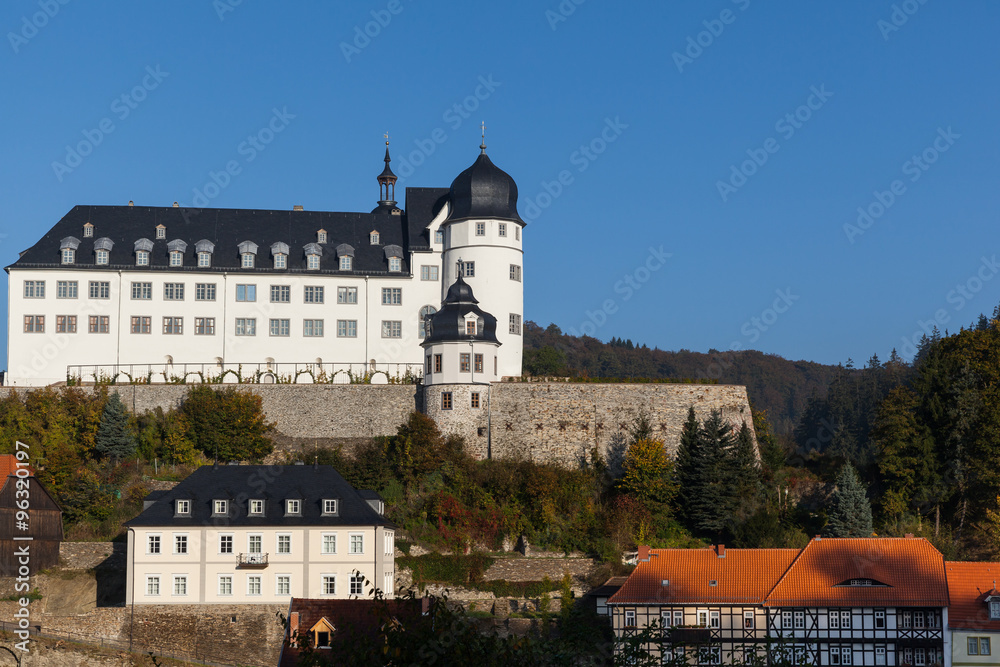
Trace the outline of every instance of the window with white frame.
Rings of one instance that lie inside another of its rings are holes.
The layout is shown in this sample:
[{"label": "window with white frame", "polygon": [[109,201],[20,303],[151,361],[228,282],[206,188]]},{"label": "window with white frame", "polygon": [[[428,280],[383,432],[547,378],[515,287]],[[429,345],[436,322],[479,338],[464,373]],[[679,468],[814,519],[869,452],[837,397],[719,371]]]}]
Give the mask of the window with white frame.
[{"label": "window with white frame", "polygon": [[358,573],[356,573],[351,575],[350,580],[350,595],[363,595],[364,576]]},{"label": "window with white frame", "polygon": [[793,615],[791,610],[784,610],[781,614],[781,629],[792,629],[792,621]]},{"label": "window with white frame", "polygon": [[228,501],[224,499],[217,499],[213,501],[213,516],[224,516],[228,515]]},{"label": "window with white frame", "polygon": [[305,286],[304,288],[303,299],[304,303],[311,303],[320,304],[324,303],[324,286]]},{"label": "window with white frame", "polygon": [[356,338],[357,336],[357,320],[337,320],[337,337]]},{"label": "window with white frame", "polygon": [[391,272],[401,272],[401,258],[395,257],[390,257],[388,260],[388,270]]},{"label": "window with white frame", "polygon": [[337,304],[357,304],[357,287],[337,287]]},{"label": "window with white frame", "polygon": [[486,226],[485,222],[475,222],[475,236],[485,236],[486,230]]},{"label": "window with white frame", "polygon": [[321,553],[325,555],[336,554],[337,552],[337,541],[335,533],[324,533],[321,537]]},{"label": "window with white frame", "polygon": [[280,596],[286,596],[290,595],[290,575],[277,575],[276,580],[276,594]]},{"label": "window with white frame", "polygon": [[338,501],[335,499],[323,499],[322,510],[323,515],[331,516],[332,515],[336,515],[338,512]]},{"label": "window with white frame", "polygon": [[253,554],[262,554],[263,538],[261,534],[250,534],[248,537],[248,553]]},{"label": "window with white frame", "polygon": [[708,610],[698,610],[696,614],[697,621],[697,625],[703,627],[708,627]]},{"label": "window with white frame", "polygon": [[624,610],[624,627],[636,627],[636,614],[635,610]]},{"label": "window with white frame", "polygon": [[215,318],[195,318],[195,329],[194,333],[197,335],[215,335]]},{"label": "window with white frame", "polygon": [[322,595],[329,596],[336,595],[336,575],[322,575]]},{"label": "window with white frame", "polygon": [[161,536],[158,534],[151,534],[147,536],[147,555],[156,555],[161,553]]},{"label": "window with white frame", "polygon": [[256,302],[256,285],[248,284],[236,284],[236,302]]},{"label": "window with white frame", "polygon": [[352,554],[364,554],[364,536],[360,534],[351,534],[349,540],[349,552]]},{"label": "window with white frame", "polygon": [[291,534],[277,534],[276,553],[281,554],[291,554]]},{"label": "window with white frame", "polygon": [[307,319],[303,321],[303,337],[323,337],[323,325],[324,321],[321,319]]},{"label": "window with white frame", "polygon": [[751,610],[744,610],[743,615],[743,625],[744,629],[755,629],[755,612]]},{"label": "window with white frame", "polygon": [[467,262],[462,262],[461,267],[462,275],[465,277],[475,277],[475,261],[469,261]]},{"label": "window with white frame", "polygon": [[164,300],[184,300],[184,283],[164,283]]},{"label": "window with white frame", "polygon": [[394,574],[391,572],[386,572],[384,575],[383,592],[387,598],[391,599],[394,594]]},{"label": "window with white frame", "polygon": [[211,258],[212,254],[208,252],[197,252],[197,261],[198,267],[202,268],[206,268],[211,266]]},{"label": "window with white frame", "polygon": [[261,580],[262,579],[260,575],[248,575],[247,580],[247,596],[260,596],[262,591]]},{"label": "window with white frame", "polygon": [[232,554],[234,551],[234,536],[231,534],[220,534],[219,539],[219,554]]},{"label": "window with white frame", "polygon": [[401,288],[382,288],[382,296],[381,301],[382,305],[402,305]]},{"label": "window with white frame", "polygon": [[149,251],[143,250],[137,250],[135,254],[136,254],[136,266],[149,266],[150,255]]},{"label": "window with white frame", "polygon": [[382,333],[382,338],[401,338],[402,326],[402,321],[382,321],[381,329]]},{"label": "window with white frame", "polygon": [[794,611],[794,629],[804,629],[805,625],[805,616],[804,611]]},{"label": "window with white frame", "polygon": [[162,225],[158,225],[155,229],[155,238],[160,239],[166,239],[166,228]]},{"label": "window with white frame", "polygon": [[89,281],[89,298],[94,299],[110,299],[110,281]]},{"label": "window with white frame", "polygon": [[183,253],[175,250],[176,251],[170,251],[169,256],[169,265],[172,267],[179,267],[183,265]]},{"label": "window with white frame", "polygon": [[709,628],[720,628],[720,611],[712,610],[710,611]]},{"label": "window with white frame", "polygon": [[885,621],[886,619],[885,613],[886,614],[885,610],[874,610],[874,625],[875,629],[885,629],[886,625]]},{"label": "window with white frame", "polygon": [[110,254],[108,250],[102,249],[98,249],[95,253],[95,263],[98,265],[109,265],[109,260]]},{"label": "window with white frame", "polygon": [[918,647],[914,649],[914,660],[913,664],[917,667],[922,667],[926,665],[926,651],[924,647]]},{"label": "window with white frame", "polygon": [[152,300],[152,282],[131,282],[131,298],[134,300]]},{"label": "window with white frame", "polygon": [[269,332],[271,336],[277,336],[282,337],[290,335],[290,319],[286,318],[273,318],[269,320]]},{"label": "window with white frame", "polygon": [[439,230],[435,230],[434,238],[434,242],[439,244],[443,244],[445,239],[443,230],[437,229]]},{"label": "window with white frame", "polygon": [[[287,255],[283,253],[278,253],[273,256],[273,268],[278,269],[287,269]],[[310,255],[310,259],[314,256]]]},{"label": "window with white frame", "polygon": [[1000,600],[990,600],[989,605],[990,616],[991,620],[1000,619]]},{"label": "window with white frame", "polygon": [[286,499],[286,515],[299,515],[301,512],[301,500],[297,499]]},{"label": "window with white frame", "polygon": [[521,282],[522,278],[522,266],[515,264],[510,264],[509,269],[509,278],[514,281]]},{"label": "window with white frame", "polygon": [[255,254],[247,252],[241,254],[241,268],[254,268],[255,264]]},{"label": "window with white frame", "polygon": [[521,335],[521,315],[517,314],[509,314],[509,333],[516,335]]},{"label": "window with white frame", "polygon": [[498,223],[498,236],[503,237],[507,236],[507,223]]},{"label": "window with white frame", "polygon": [[178,596],[187,596],[187,576],[183,575],[175,575],[173,578],[173,595]]},{"label": "window with white frame", "polygon": [[380,242],[380,235],[378,231],[374,231],[370,233],[370,245],[378,245]]},{"label": "window with white frame", "polygon": [[179,499],[175,501],[175,515],[190,515],[191,505],[191,501],[186,499]]},{"label": "window with white frame", "polygon": [[188,534],[174,534],[174,554],[181,555],[188,553]]},{"label": "window with white frame", "polygon": [[83,230],[83,237],[93,237],[94,229],[94,225],[88,222],[84,225]]},{"label": "window with white frame", "polygon": [[160,596],[160,577],[157,575],[147,575],[146,580],[146,592],[147,596]]},{"label": "window with white frame", "polygon": [[235,335],[240,336],[256,336],[256,318],[237,318],[235,324]]},{"label": "window with white frame", "polygon": [[913,627],[916,629],[923,629],[925,626],[925,613],[922,611],[913,611]]},{"label": "window with white frame", "polygon": [[840,623],[841,629],[851,629],[852,625],[852,616],[851,611],[847,610],[843,610],[840,614]]},{"label": "window with white frame", "polygon": [[326,231],[321,229],[317,233],[317,243],[328,243],[328,235]]},{"label": "window with white frame", "polygon": [[30,280],[24,282],[24,298],[38,298],[40,299],[45,297],[45,281],[38,281]]},{"label": "window with white frame", "polygon": [[348,271],[352,270],[352,257],[347,255],[339,257],[339,269],[343,271]]},{"label": "window with white frame", "polygon": [[270,301],[274,303],[290,303],[290,286],[286,285],[270,285]]},{"label": "window with white frame", "polygon": [[57,281],[57,298],[62,299],[78,299],[78,281]]},{"label": "window with white frame", "polygon": [[248,511],[249,515],[258,516],[262,516],[264,513],[264,501],[261,499],[251,499],[248,503]]},{"label": "window with white frame", "polygon": [[886,658],[886,646],[875,646],[875,665],[880,667],[887,665]]},{"label": "window with white frame", "polygon": [[216,301],[216,283],[196,283],[195,288],[196,286],[195,297],[196,301]]},{"label": "window with white frame", "polygon": [[219,596],[231,596],[233,593],[233,579],[232,575],[219,575],[218,580],[218,592]]},{"label": "window with white frame", "polygon": [[392,556],[394,553],[394,546],[393,533],[389,531],[385,531],[384,534],[384,552],[383,552],[385,556]]},{"label": "window with white frame", "polygon": [[307,270],[316,270],[320,269],[320,256],[315,254],[308,254],[307,257]]},{"label": "window with white frame", "polygon": [[431,265],[422,265],[420,273],[421,279],[423,281],[439,281],[439,267]]},{"label": "window with white frame", "polygon": [[673,620],[672,622],[673,626],[683,626],[683,617],[684,615],[683,610],[675,609],[673,612]]},{"label": "window with white frame", "polygon": [[700,646],[698,649],[698,665],[721,665],[721,647],[717,646]]}]

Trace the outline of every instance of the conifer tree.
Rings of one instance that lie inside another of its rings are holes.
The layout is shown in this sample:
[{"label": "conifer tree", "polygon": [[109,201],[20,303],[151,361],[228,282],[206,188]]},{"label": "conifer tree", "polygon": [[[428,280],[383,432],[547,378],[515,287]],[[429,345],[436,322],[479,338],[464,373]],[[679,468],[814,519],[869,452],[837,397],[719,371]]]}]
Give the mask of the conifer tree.
[{"label": "conifer tree", "polygon": [[115,460],[120,460],[131,456],[135,451],[137,442],[129,423],[129,416],[117,393],[112,393],[106,401],[95,441],[95,448],[101,455],[110,457]]},{"label": "conifer tree", "polygon": [[681,510],[690,528],[693,524],[690,520],[688,510],[701,494],[701,456],[699,434],[700,426],[692,406],[688,412],[688,417],[682,429],[676,460],[676,476],[680,486],[679,495]]},{"label": "conifer tree", "polygon": [[871,537],[873,532],[871,507],[864,488],[853,466],[849,462],[842,467],[836,482],[837,488],[833,495],[826,528],[827,534],[832,537]]}]

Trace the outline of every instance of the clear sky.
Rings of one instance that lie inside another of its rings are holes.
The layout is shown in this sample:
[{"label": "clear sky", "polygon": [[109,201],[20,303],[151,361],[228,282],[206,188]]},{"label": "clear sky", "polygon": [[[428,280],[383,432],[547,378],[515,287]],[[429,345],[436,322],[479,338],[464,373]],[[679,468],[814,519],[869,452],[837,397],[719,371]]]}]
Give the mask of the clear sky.
[{"label": "clear sky", "polygon": [[[618,336],[664,349],[754,348],[789,358],[830,362],[883,357],[934,324],[954,330],[1000,302],[998,129],[1000,4],[992,0],[840,0],[836,2],[529,0],[499,2],[407,0],[272,2],[262,0],[141,3],[68,0],[6,0],[0,7],[0,77],[3,156],[0,168],[0,254],[5,267],[76,204],[204,205],[221,207],[369,211],[377,201],[384,132],[389,132],[401,197],[403,186],[445,186],[476,159],[483,120],[491,158],[518,182],[525,230],[525,319],[607,339]],[[238,174],[221,175],[232,161]]]}]

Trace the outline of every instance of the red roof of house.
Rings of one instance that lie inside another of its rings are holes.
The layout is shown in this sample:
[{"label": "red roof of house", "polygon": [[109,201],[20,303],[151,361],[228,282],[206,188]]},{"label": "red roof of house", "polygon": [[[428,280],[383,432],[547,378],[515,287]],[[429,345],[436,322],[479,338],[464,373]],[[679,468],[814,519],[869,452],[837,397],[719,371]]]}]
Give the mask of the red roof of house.
[{"label": "red roof of house", "polygon": [[951,604],[948,614],[949,627],[955,629],[1000,631],[1000,620],[990,620],[986,599],[990,594],[997,595],[997,581],[1000,577],[1000,563],[982,562],[946,562],[946,568]]},{"label": "red roof of house", "polygon": [[641,561],[620,590],[608,600],[608,604],[690,604],[706,602],[740,604],[760,604],[799,553],[798,549],[727,549],[720,547],[698,549],[650,549],[648,561]]},{"label": "red roof of house", "polygon": [[[4,454],[0,456],[0,480],[4,480],[9,475],[15,473],[18,468],[16,455],[12,454]],[[29,463],[28,470],[30,474],[34,474],[34,470]]]},{"label": "red roof of house", "polygon": [[[925,538],[815,538],[806,546],[778,582],[765,601],[765,606],[890,606],[894,605],[917,606],[947,606],[949,598],[943,556]],[[842,585],[858,579],[885,585]]]}]

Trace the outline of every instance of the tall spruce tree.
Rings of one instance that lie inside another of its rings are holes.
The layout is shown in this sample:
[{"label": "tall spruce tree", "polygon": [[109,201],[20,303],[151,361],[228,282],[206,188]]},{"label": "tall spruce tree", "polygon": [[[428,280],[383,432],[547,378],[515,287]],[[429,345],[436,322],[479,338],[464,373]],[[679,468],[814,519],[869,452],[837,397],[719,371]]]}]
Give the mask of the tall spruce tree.
[{"label": "tall spruce tree", "polygon": [[106,401],[95,441],[95,448],[103,456],[108,456],[115,460],[120,460],[131,456],[136,451],[136,438],[130,426],[128,414],[117,393],[112,393]]},{"label": "tall spruce tree", "polygon": [[703,465],[703,486],[700,495],[692,509],[695,515],[695,532],[708,537],[721,537],[725,530],[729,527],[738,502],[736,486],[738,482],[738,466],[735,455],[736,443],[731,424],[722,418],[720,411],[714,410],[702,425],[699,436]]},{"label": "tall spruce tree", "polygon": [[680,486],[678,495],[681,513],[685,522],[690,529],[694,528],[694,523],[690,509],[699,502],[703,494],[702,470],[703,466],[699,435],[700,424],[696,417],[694,408],[690,407],[687,419],[683,426],[676,458],[676,478]]},{"label": "tall spruce tree", "polygon": [[833,495],[825,533],[832,537],[871,537],[873,532],[871,506],[855,469],[851,464],[847,463],[842,468],[836,481],[837,488]]}]

